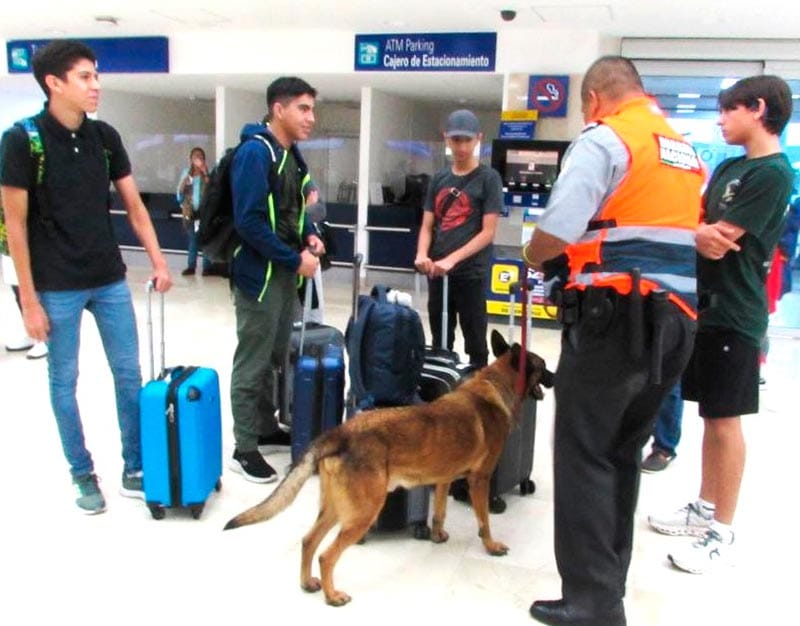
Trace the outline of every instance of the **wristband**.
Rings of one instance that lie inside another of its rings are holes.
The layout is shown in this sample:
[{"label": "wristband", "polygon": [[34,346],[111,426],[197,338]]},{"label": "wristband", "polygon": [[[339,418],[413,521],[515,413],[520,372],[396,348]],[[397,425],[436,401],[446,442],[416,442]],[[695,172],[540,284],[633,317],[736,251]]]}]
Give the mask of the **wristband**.
[{"label": "wristband", "polygon": [[526,244],[522,246],[521,253],[522,258],[527,265],[529,266],[533,266],[533,264],[527,256],[528,244],[527,242]]}]

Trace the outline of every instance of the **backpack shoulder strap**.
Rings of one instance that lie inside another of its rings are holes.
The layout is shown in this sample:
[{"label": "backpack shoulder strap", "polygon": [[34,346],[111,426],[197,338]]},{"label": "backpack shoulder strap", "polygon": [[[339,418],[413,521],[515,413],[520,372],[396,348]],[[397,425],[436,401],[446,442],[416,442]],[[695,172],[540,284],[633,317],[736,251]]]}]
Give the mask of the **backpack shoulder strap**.
[{"label": "backpack shoulder strap", "polygon": [[29,144],[29,150],[32,162],[34,177],[34,184],[38,186],[42,185],[44,181],[45,165],[45,155],[42,137],[35,120],[33,117],[28,117],[16,122],[15,126],[21,127],[27,133]]},{"label": "backpack shoulder strap", "polygon": [[371,401],[367,396],[367,391],[365,387],[363,374],[362,351],[365,330],[372,310],[376,303],[373,297],[362,298],[357,317],[353,319],[353,323],[350,329],[351,333],[348,339],[348,353],[350,361],[350,370],[351,384],[356,396],[360,401],[360,408],[371,405]]},{"label": "backpack shoulder strap", "polygon": [[455,200],[461,193],[478,175],[482,170],[483,165],[480,164],[468,174],[466,176],[461,183],[460,188],[452,187],[448,195],[443,201],[441,208],[441,214],[443,218],[446,213]]},{"label": "backpack shoulder strap", "polygon": [[55,225],[50,212],[48,195],[44,185],[46,157],[43,139],[35,119],[31,116],[14,123],[25,131],[28,137],[30,155],[33,178],[33,187],[29,192],[34,194],[37,201],[40,221],[52,237],[55,233]]}]

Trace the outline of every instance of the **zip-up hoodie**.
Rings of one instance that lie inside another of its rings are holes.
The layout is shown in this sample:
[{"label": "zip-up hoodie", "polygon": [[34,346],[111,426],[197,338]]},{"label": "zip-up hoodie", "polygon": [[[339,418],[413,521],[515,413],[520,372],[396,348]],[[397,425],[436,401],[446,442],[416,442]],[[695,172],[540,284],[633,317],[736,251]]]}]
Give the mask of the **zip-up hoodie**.
[{"label": "zip-up hoodie", "polygon": [[[267,293],[274,263],[296,273],[301,261],[300,251],[280,239],[276,233],[280,200],[280,176],[285,162],[286,152],[266,126],[259,124],[245,124],[240,135],[242,143],[235,154],[231,168],[231,182],[235,228],[243,241],[234,254],[231,271],[233,283],[245,293],[259,301],[263,301]],[[300,193],[298,223],[300,239],[306,241],[307,236],[313,233],[313,226],[305,211],[305,198],[312,185],[306,164],[295,144],[290,148],[297,163]]]}]

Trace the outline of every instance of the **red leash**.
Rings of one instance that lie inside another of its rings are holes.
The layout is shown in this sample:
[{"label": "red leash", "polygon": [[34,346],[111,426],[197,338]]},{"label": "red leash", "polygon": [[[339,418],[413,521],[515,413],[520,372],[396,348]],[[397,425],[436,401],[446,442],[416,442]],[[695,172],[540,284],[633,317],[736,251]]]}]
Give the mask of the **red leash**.
[{"label": "red leash", "polygon": [[521,286],[521,342],[518,375],[516,383],[516,392],[521,398],[525,394],[527,378],[526,374],[527,352],[528,308],[528,287],[527,266],[523,270],[525,274]]}]

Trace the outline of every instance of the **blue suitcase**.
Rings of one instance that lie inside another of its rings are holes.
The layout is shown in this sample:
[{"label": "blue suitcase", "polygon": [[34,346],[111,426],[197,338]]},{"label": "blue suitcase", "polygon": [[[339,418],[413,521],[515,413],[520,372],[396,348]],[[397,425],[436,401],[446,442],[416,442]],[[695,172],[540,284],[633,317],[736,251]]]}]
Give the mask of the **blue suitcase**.
[{"label": "blue suitcase", "polygon": [[153,284],[148,284],[148,323],[151,363],[150,378],[140,393],[141,437],[145,500],[153,519],[163,519],[166,508],[185,507],[198,519],[212,490],[219,491],[221,487],[222,461],[220,397],[218,374],[213,369],[193,366],[164,367],[164,302],[161,293],[161,371],[156,379],[154,370],[151,296]]},{"label": "blue suitcase", "polygon": [[306,317],[310,308],[311,282],[307,280],[302,324],[292,379],[291,436],[291,461],[293,465],[297,463],[315,438],[324,431],[341,424],[344,411],[344,388],[345,376],[343,348],[334,343],[306,345]]}]

